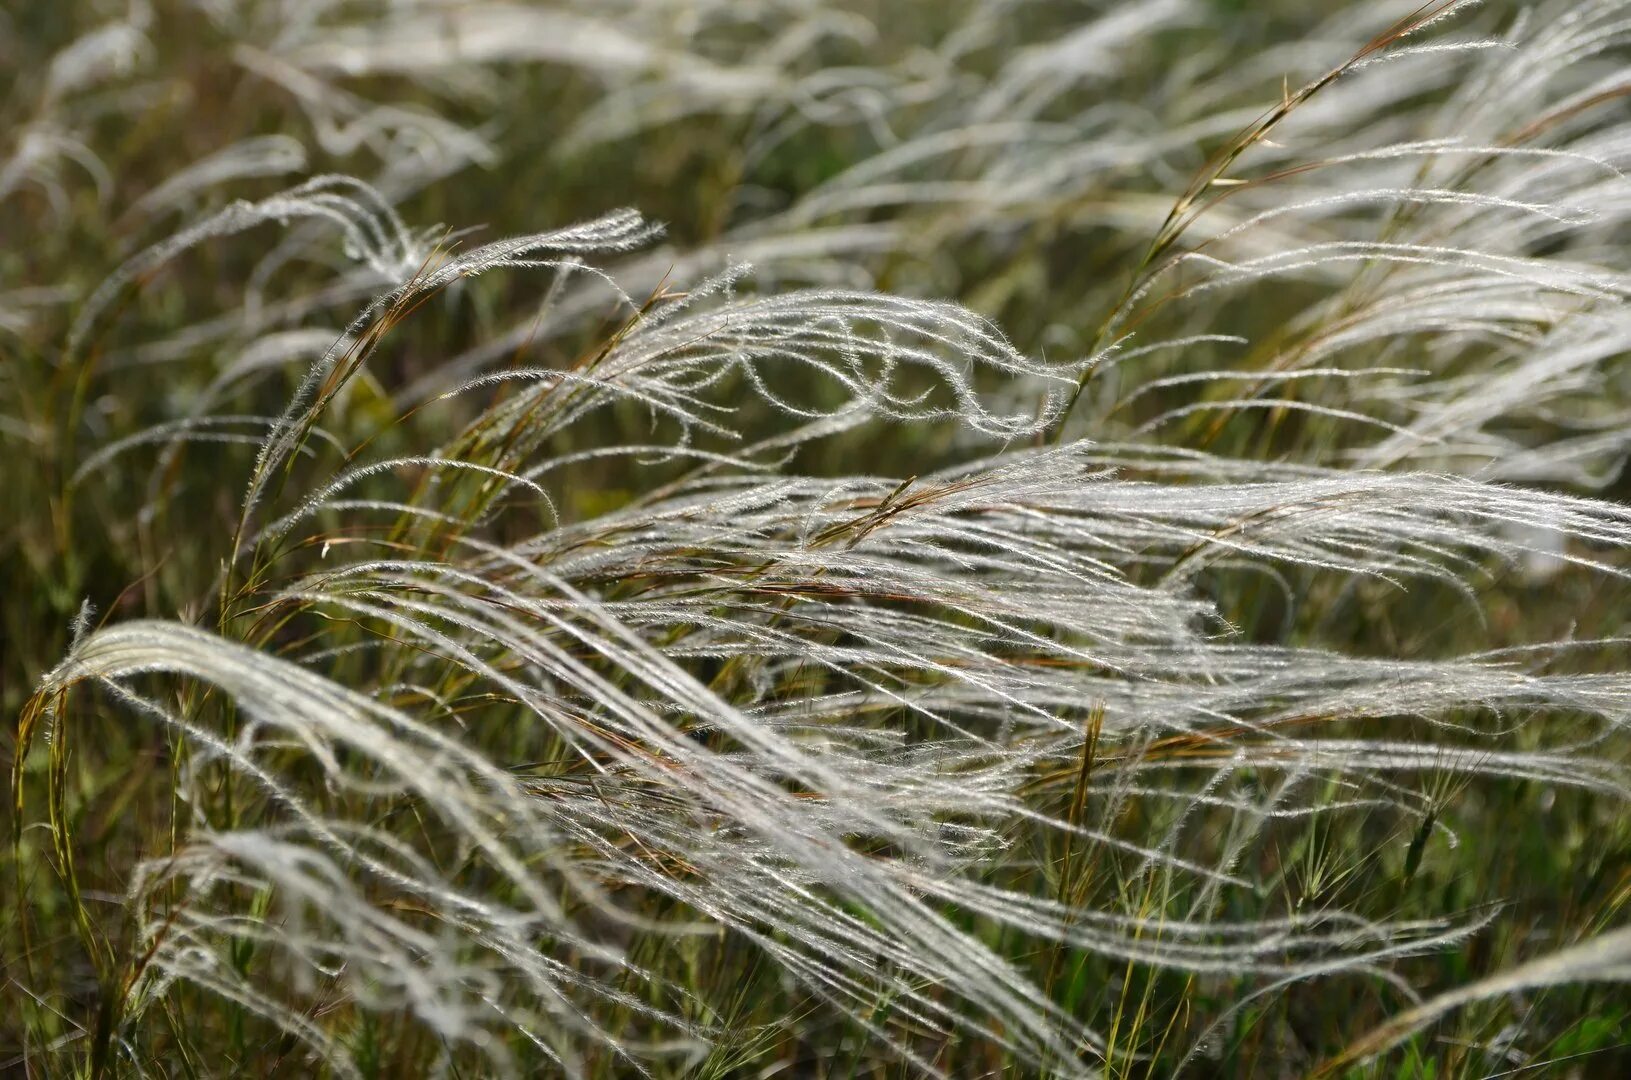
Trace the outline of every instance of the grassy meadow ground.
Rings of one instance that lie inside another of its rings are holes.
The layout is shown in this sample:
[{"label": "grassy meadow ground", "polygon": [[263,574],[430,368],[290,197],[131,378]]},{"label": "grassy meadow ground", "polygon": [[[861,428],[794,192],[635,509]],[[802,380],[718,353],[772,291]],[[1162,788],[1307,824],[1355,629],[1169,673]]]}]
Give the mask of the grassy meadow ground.
[{"label": "grassy meadow ground", "polygon": [[0,1076],[1607,1077],[1631,1070],[1631,6],[1621,0],[1330,3],[1224,0],[67,0],[0,8],[0,693],[10,787],[0,871]]}]

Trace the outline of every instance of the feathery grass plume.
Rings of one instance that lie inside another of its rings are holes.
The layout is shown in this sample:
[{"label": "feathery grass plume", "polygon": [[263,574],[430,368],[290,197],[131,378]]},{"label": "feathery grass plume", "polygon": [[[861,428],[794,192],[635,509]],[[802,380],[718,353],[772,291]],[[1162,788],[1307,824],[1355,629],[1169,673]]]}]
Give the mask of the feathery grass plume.
[{"label": "feathery grass plume", "polygon": [[[736,934],[907,1059],[935,1072],[922,1041],[978,1033],[1022,1062],[1062,1061],[1105,1044],[949,916],[956,909],[1029,935],[1152,965],[1293,975],[1373,963],[1454,939],[1463,929],[1385,925],[1322,909],[1244,927],[1192,926],[1099,916],[982,876],[1015,819],[1126,853],[1140,876],[1201,897],[1245,887],[1228,850],[1192,850],[1180,820],[1156,845],[1125,840],[1043,808],[1080,753],[1079,703],[1097,703],[1104,798],[1140,798],[1149,772],[1266,770],[1286,777],[1269,805],[1239,805],[1242,818],[1323,812],[1295,795],[1311,774],[1365,778],[1433,767],[1447,742],[1328,739],[1281,729],[1402,712],[1564,710],[1620,724],[1628,701],[1624,680],[1537,676],[1473,659],[1400,667],[1315,651],[1239,647],[1207,631],[1217,614],[1182,587],[1206,563],[1267,564],[1382,577],[1455,577],[1473,558],[1522,554],[1500,527],[1542,521],[1584,542],[1618,547],[1631,538],[1631,516],[1609,506],[1446,479],[1302,470],[1283,480],[1254,462],[1156,461],[1160,484],[1129,478],[1138,457],[1085,444],[973,461],[918,480],[766,476],[765,448],[732,455],[727,404],[749,388],[805,426],[769,439],[777,456],[858,416],[910,421],[945,414],[996,437],[1042,430],[1035,418],[995,418],[956,371],[961,362],[1043,377],[986,327],[947,306],[831,292],[739,301],[716,282],[680,299],[656,298],[571,371],[516,370],[466,386],[460,396],[502,390],[454,439],[428,454],[367,457],[367,441],[342,455],[306,441],[344,386],[405,328],[414,299],[462,275],[647,235],[636,220],[608,221],[486,246],[429,267],[367,307],[259,447],[241,535],[228,553],[217,634],[159,622],[116,623],[86,637],[40,687],[23,726],[48,725],[55,754],[76,739],[58,701],[86,681],[186,738],[185,802],[209,803],[198,783],[233,791],[226,820],[197,819],[179,852],[133,869],[134,967],[112,1025],[133,1026],[175,980],[221,995],[344,1072],[348,1042],[306,1015],[322,999],[407,1018],[459,1059],[510,1072],[531,1055],[582,1072],[597,1051],[638,1062],[642,1042],[694,1054],[713,1031],[686,1001],[706,988],[670,986],[628,954],[630,935]],[[584,453],[548,456],[549,440],[622,401],[641,405],[673,442],[606,450],[696,463],[620,511],[564,522],[544,481],[564,492]],[[1559,750],[1483,749],[1471,729],[1469,772],[1577,784],[1624,798],[1625,777]],[[790,364],[815,369],[848,398],[820,410],[771,389]],[[161,674],[209,686],[180,711],[131,684]],[[1151,747],[1197,737],[1210,754],[1169,760]],[[654,895],[692,913],[672,924],[643,915]],[[920,392],[892,389],[909,364],[933,376]],[[539,520],[545,531],[501,543],[505,522]],[[866,1020],[868,1003],[887,998],[890,1024]],[[522,776],[496,748],[544,766]],[[71,859],[71,841],[58,821],[58,858]]]},{"label": "feathery grass plume", "polygon": [[[1261,139],[1239,161],[1240,176],[1212,178],[1239,217],[1156,267],[1112,326],[1132,330],[1169,306],[1192,320],[1205,295],[1307,281],[1316,300],[1260,341],[1245,341],[1229,372],[1197,372],[1205,398],[1155,411],[1146,399],[1135,432],[1173,431],[1192,445],[1243,445],[1230,433],[1258,430],[1297,453],[1374,467],[1415,461],[1486,476],[1583,482],[1611,467],[1623,446],[1603,433],[1614,426],[1615,359],[1624,352],[1625,267],[1611,238],[1625,234],[1631,189],[1625,174],[1627,127],[1611,77],[1631,42],[1618,4],[1585,4],[1533,30],[1487,40],[1490,50],[1469,54],[1470,72],[1456,92],[1426,115],[1423,127],[1395,144],[1340,150],[1311,161]],[[1352,77],[1361,82],[1415,63],[1420,51],[1407,49],[1354,64]],[[1300,112],[1286,114],[1286,142],[1306,140],[1302,127],[1320,122]],[[1408,356],[1420,369],[1383,371],[1372,360]],[[1297,413],[1322,417],[1317,440],[1300,434]],[[1355,438],[1337,439],[1334,420],[1359,424]],[[1594,107],[1602,112],[1596,125],[1567,122]],[[1112,401],[1111,410],[1129,410],[1137,392]],[[1180,382],[1168,378],[1140,389],[1155,392]],[[1273,426],[1247,415],[1248,410],[1270,411]]]},{"label": "feathery grass plume", "polygon": [[1487,997],[1577,981],[1625,982],[1631,979],[1631,933],[1622,928],[1593,938],[1435,998],[1400,1015],[1358,1041],[1340,1057],[1321,1065],[1320,1074],[1332,1075],[1345,1064],[1371,1057],[1399,1042],[1443,1014]]},{"label": "feathery grass plume", "polygon": [[[168,32],[192,7],[74,5],[5,107],[26,120],[0,156],[0,209],[39,233],[34,262],[3,262],[0,438],[29,448],[4,466],[23,509],[3,537],[9,589],[7,699],[19,707],[11,808],[3,1066],[87,1072],[726,1076],[768,1069],[1098,1075],[1355,1062],[1486,996],[1623,976],[1617,861],[1580,835],[1624,835],[1631,690],[1622,620],[1631,509],[1569,490],[1609,488],[1624,454],[1617,366],[1627,349],[1622,4],[1402,4],[1300,21],[1308,41],[1263,53],[1272,78],[1207,40],[1231,24],[1203,3],[1056,5],[1040,0],[901,5],[663,3],[432,3],[206,3],[193,39]],[[716,197],[663,231],[623,202],[678,206],[690,152]],[[1598,941],[1481,983],[1506,957],[1601,931]],[[419,222],[485,220],[536,230],[493,241]],[[175,158],[151,145],[180,116],[198,133]],[[269,123],[228,122],[214,78]],[[1515,1051],[1475,1025],[1465,1063]]]}]

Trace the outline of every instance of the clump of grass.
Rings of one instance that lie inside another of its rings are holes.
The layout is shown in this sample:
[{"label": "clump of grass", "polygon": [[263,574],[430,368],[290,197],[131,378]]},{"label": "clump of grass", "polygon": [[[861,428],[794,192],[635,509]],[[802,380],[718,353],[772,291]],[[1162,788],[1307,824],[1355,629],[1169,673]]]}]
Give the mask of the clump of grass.
[{"label": "clump of grass", "polygon": [[[35,57],[8,89],[17,135],[0,156],[0,204],[39,246],[2,264],[3,434],[34,456],[5,467],[20,510],[7,533],[7,707],[16,709],[4,977],[18,1000],[5,1059],[32,1071],[737,1075],[746,1070],[1066,1075],[1345,1070],[1456,1016],[1463,1034],[1407,1050],[1450,1071],[1608,1047],[1623,1015],[1599,999],[1588,1036],[1566,1002],[1497,1037],[1491,998],[1624,980],[1628,673],[1621,611],[1631,513],[1613,497],[1624,444],[1627,22],[1617,4],[1586,1],[1510,17],[1458,1],[1341,15],[1287,53],[1308,79],[1264,78],[1204,44],[1231,21],[1198,5],[908,5],[898,22],[826,5],[429,6],[136,5],[103,27],[89,3],[10,27]],[[583,221],[495,240],[436,223],[489,192],[488,218]],[[674,205],[673,177],[640,179],[650,159],[710,197],[667,232],[612,195]],[[533,165],[529,110],[545,99],[568,140]],[[1113,79],[1147,88],[1154,126],[1101,99]]]}]

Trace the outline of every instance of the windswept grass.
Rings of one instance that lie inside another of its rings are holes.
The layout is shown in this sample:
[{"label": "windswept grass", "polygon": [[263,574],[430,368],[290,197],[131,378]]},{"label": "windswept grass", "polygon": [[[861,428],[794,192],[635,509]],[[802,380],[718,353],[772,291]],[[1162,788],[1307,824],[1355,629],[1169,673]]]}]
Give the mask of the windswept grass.
[{"label": "windswept grass", "polygon": [[1631,1062],[1625,905],[1631,898],[1628,434],[1631,336],[1631,13],[1622,2],[1294,4],[626,0],[562,3],[74,1],[0,21],[0,433],[6,447],[4,708],[15,718],[0,955],[0,1067],[31,1075],[1113,1076],[1598,1074]]}]

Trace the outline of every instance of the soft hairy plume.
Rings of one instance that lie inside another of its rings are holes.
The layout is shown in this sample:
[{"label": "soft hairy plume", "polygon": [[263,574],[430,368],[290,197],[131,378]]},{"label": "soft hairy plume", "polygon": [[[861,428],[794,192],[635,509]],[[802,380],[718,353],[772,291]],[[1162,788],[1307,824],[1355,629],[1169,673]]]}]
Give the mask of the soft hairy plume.
[{"label": "soft hairy plume", "polygon": [[[1055,39],[999,49],[1014,3],[964,3],[931,50],[898,49],[888,29],[808,3],[758,5],[759,22],[724,4],[427,4],[207,5],[235,63],[285,91],[326,154],[370,147],[384,164],[377,183],[333,172],[220,206],[215,191],[305,171],[318,154],[287,133],[231,141],[132,199],[126,222],[186,221],[126,258],[75,303],[46,357],[71,391],[48,532],[71,542],[90,499],[141,573],[95,626],[88,606],[23,708],[13,772],[13,856],[26,861],[40,792],[58,880],[101,997],[82,1035],[91,1069],[145,1069],[144,1046],[202,998],[274,1032],[278,1059],[347,1076],[379,1075],[381,1042],[425,1047],[423,1068],[496,1075],[728,1073],[736,1053],[802,1032],[803,1017],[757,1020],[732,994],[770,985],[859,1044],[925,1075],[966,1075],[947,1048],[977,1043],[1008,1068],[1088,1076],[1120,1052],[1117,1024],[1055,992],[1061,967],[1090,959],[1273,991],[1306,979],[1363,978],[1414,999],[1398,963],[1465,942],[1500,914],[1448,906],[1429,919],[1357,910],[1339,890],[1266,881],[1273,830],[1374,815],[1455,841],[1423,777],[1534,782],[1624,809],[1631,777],[1617,746],[1631,720],[1624,642],[1600,642],[1605,663],[1573,663],[1572,642],[1486,634],[1493,586],[1534,572],[1611,589],[1626,579],[1631,509],[1561,490],[1606,482],[1626,455],[1620,363],[1631,346],[1627,121],[1593,112],[1625,85],[1593,64],[1631,44],[1623,9],[1587,0],[1505,35],[1438,41],[1473,4],[1408,5],[1391,31],[1355,42],[1265,115],[1232,105],[1151,130],[1097,100],[1125,50],[1204,18],[1200,4],[1121,5]],[[519,64],[559,65],[594,84],[578,148],[700,114],[754,117],[755,154],[811,133],[865,134],[877,148],[783,204],[744,215],[687,248],[634,210],[479,244],[396,207],[435,170],[482,159],[499,139],[369,98],[389,76],[460,107],[485,98]],[[77,878],[70,761],[99,723],[162,732],[170,836],[119,866],[122,892],[92,894]],[[71,43],[44,72],[43,117],[0,160],[0,194],[61,184],[47,159],[85,156],[65,126],[92,59],[148,60],[142,19]],[[1409,1009],[1351,1051],[1356,1061],[1477,997],[1580,978],[1625,978],[1625,942],[1616,933]],[[985,311],[1037,322],[999,271],[968,288],[936,260],[940,244],[980,268],[1027,244],[1103,308],[1010,336]],[[243,249],[242,306],[153,330],[148,302],[188,260]],[[1129,270],[1108,287],[1059,258],[1057,235],[1111,229]],[[1162,173],[1196,140],[1223,144],[1173,206],[1126,179]],[[186,375],[117,431],[98,406],[160,371]],[[1232,100],[1230,65],[1199,56],[1186,88]],[[1402,643],[1389,613],[1406,593],[1441,613]],[[1243,328],[1231,305],[1286,295],[1273,325]],[[869,69],[822,61],[853,49],[890,58]],[[118,909],[128,928],[92,921],[89,899]]]}]

